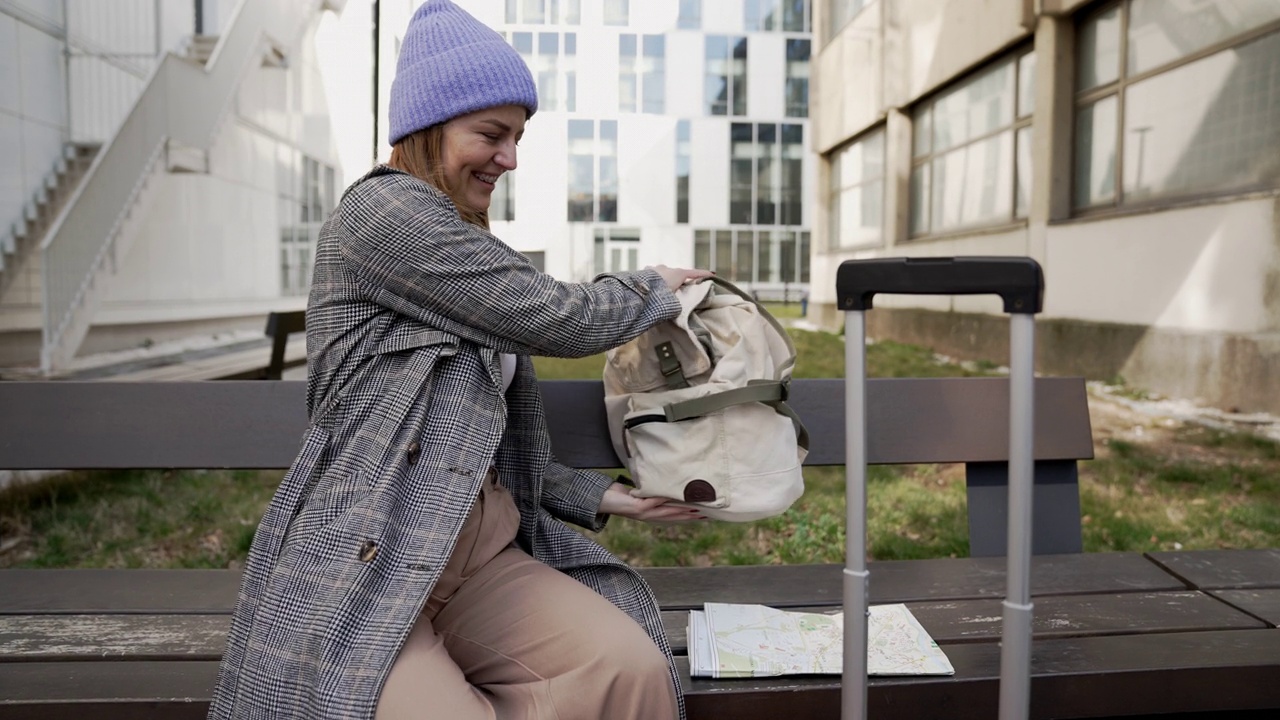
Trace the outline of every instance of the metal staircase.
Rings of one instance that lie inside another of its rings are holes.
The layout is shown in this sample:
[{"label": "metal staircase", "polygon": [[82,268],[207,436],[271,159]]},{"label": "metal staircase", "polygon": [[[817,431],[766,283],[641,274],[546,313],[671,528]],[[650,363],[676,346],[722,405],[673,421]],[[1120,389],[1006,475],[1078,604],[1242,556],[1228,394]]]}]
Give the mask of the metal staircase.
[{"label": "metal staircase", "polygon": [[283,56],[297,47],[309,23],[323,10],[341,11],[346,0],[242,0],[220,37],[197,36],[182,55],[169,53],[153,68],[142,91],[115,134],[102,146],[60,207],[52,216],[40,247],[43,324],[41,371],[49,375],[67,366],[82,342],[119,263],[127,255],[157,183],[169,169],[179,170],[168,156],[195,153],[206,155],[232,106],[239,84],[256,64],[280,62]]},{"label": "metal staircase", "polygon": [[27,268],[26,260],[30,258],[80,183],[100,148],[99,144],[68,144],[41,186],[24,207],[21,217],[0,234],[0,297],[2,297]]}]

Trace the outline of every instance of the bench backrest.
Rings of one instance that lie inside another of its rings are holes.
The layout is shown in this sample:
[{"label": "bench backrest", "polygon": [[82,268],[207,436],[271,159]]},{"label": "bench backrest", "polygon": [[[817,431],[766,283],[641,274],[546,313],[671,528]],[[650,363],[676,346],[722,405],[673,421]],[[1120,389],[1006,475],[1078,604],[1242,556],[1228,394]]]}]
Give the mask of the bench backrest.
[{"label": "bench backrest", "polygon": [[[0,382],[0,469],[285,468],[292,462],[306,424],[304,381],[219,381],[156,383],[67,382]],[[969,478],[971,543],[975,554],[999,554],[1003,547],[1003,474],[1008,455],[1008,380],[1001,378],[870,379],[867,392],[868,459],[871,464],[966,463]],[[1038,378],[1036,384],[1037,538],[1042,532],[1062,539],[1037,544],[1037,552],[1079,552],[1079,509],[1075,461],[1094,456],[1084,382],[1078,378]],[[600,381],[541,381],[556,458],[572,467],[621,468],[609,440]],[[844,465],[844,381],[837,379],[801,379],[792,382],[790,401],[810,431],[812,449],[806,465]],[[989,544],[978,536],[995,532]]]}]

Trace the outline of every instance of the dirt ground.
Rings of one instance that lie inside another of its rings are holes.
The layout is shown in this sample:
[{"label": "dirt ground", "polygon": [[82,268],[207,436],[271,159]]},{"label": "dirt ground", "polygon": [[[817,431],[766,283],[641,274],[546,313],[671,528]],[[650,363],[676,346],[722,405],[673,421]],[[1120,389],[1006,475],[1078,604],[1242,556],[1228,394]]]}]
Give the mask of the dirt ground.
[{"label": "dirt ground", "polygon": [[1211,463],[1216,462],[1239,461],[1239,450],[1230,446],[1210,447],[1200,444],[1180,441],[1186,430],[1200,427],[1231,432],[1251,433],[1280,442],[1280,418],[1263,414],[1238,414],[1200,406],[1185,400],[1128,397],[1122,389],[1090,382],[1088,399],[1095,451],[1100,458],[1106,455],[1110,440],[1117,439],[1146,447],[1167,460],[1192,460]]}]

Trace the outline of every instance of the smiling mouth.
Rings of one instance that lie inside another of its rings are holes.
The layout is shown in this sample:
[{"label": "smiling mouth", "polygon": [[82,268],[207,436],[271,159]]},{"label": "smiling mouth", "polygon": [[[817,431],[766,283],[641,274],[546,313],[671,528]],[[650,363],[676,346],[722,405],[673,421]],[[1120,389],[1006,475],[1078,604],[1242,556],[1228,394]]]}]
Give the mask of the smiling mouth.
[{"label": "smiling mouth", "polygon": [[494,185],[499,177],[499,175],[492,175],[475,172],[471,174],[476,178],[485,183],[490,185]]}]

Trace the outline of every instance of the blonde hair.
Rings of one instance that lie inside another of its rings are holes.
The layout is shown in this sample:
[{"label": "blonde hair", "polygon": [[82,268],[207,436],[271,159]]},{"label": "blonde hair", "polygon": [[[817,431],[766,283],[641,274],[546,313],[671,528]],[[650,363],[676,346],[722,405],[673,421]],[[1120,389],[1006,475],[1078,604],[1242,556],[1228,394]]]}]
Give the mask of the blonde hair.
[{"label": "blonde hair", "polygon": [[388,164],[392,168],[405,172],[431,185],[447,195],[454,203],[462,220],[489,230],[488,212],[467,206],[457,194],[458,189],[450,187],[445,171],[443,156],[444,123],[439,123],[407,135],[394,145]]}]

